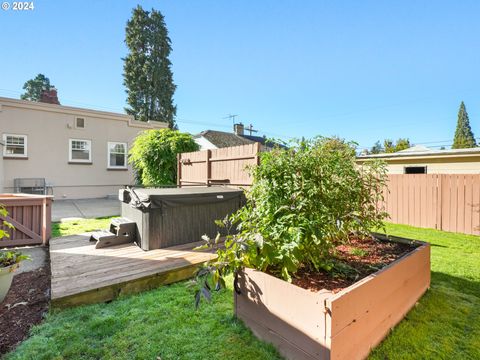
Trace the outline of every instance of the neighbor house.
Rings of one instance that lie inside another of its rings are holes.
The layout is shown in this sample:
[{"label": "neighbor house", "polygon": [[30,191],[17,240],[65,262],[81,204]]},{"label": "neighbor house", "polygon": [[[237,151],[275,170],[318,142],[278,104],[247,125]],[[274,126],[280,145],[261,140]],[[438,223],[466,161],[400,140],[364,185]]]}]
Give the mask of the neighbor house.
[{"label": "neighbor house", "polygon": [[[28,184],[31,178],[45,180],[50,192],[58,199],[67,198],[82,198],[101,197],[116,194],[119,187],[134,183],[134,174],[127,160],[127,152],[135,137],[144,130],[166,128],[168,123],[158,122],[137,122],[129,115],[59,105],[55,92],[51,97],[47,97],[53,103],[34,102],[0,97],[0,148],[1,152],[0,163],[0,192],[22,191],[22,184]],[[18,186],[15,190],[15,178]]]},{"label": "neighbor house", "polygon": [[393,153],[378,154],[372,155],[365,155],[357,157],[357,162],[362,163],[368,160],[375,159],[383,159],[387,164],[388,174],[480,174],[480,147],[475,148],[463,149],[434,150],[424,146],[418,145],[405,150]]},{"label": "neighbor house", "polygon": [[200,150],[205,150],[238,146],[256,143],[260,143],[263,151],[271,149],[276,145],[283,147],[283,145],[274,143],[269,140],[265,137],[244,134],[250,129],[246,129],[242,123],[238,123],[234,125],[234,129],[233,133],[214,130],[206,130],[194,136],[196,143],[200,146]]}]

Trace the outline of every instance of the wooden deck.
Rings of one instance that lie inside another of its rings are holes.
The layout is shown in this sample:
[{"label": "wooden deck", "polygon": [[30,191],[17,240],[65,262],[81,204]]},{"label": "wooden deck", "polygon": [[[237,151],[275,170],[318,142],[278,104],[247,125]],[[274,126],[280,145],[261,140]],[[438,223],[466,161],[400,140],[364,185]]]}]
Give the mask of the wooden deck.
[{"label": "wooden deck", "polygon": [[214,258],[214,254],[207,252],[193,251],[201,242],[161,249],[145,251],[133,244],[126,244],[100,249],[95,249],[94,242],[89,242],[89,234],[84,234],[52,239],[50,243],[51,278],[51,295],[52,305],[56,307],[66,307],[78,305],[110,301],[122,294],[131,294],[146,290],[192,277],[200,264]]}]

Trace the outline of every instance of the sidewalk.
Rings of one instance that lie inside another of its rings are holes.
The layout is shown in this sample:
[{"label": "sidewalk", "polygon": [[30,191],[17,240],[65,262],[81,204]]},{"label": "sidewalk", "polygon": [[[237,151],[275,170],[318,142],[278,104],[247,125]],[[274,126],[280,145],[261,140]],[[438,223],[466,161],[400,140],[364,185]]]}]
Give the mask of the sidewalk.
[{"label": "sidewalk", "polygon": [[63,200],[54,200],[52,208],[52,222],[58,222],[64,219],[73,218],[91,218],[115,216],[121,215],[121,203],[118,199],[100,198],[94,199]]}]

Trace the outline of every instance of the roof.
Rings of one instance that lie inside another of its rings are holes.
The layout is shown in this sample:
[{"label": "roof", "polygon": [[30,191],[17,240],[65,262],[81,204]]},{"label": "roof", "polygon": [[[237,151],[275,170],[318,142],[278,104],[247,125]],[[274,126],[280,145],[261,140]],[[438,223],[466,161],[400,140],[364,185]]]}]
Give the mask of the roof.
[{"label": "roof", "polygon": [[464,156],[476,156],[480,155],[480,147],[461,149],[455,149],[435,150],[421,145],[417,145],[410,148],[400,151],[393,153],[387,153],[367,155],[362,155],[357,157],[358,160],[379,158],[382,159],[410,158],[415,157],[441,157]]},{"label": "roof", "polygon": [[269,148],[273,148],[275,144],[283,148],[286,147],[282,144],[274,142],[265,137],[249,135],[237,135],[234,133],[225,132],[213,130],[206,130],[194,136],[194,138],[204,137],[206,139],[212,144],[218,148],[220,148],[258,143]]},{"label": "roof", "polygon": [[275,144],[273,142],[265,137],[249,135],[244,135],[241,137],[243,137],[254,142],[258,142],[265,146],[270,147],[271,147]]},{"label": "roof", "polygon": [[426,152],[430,152],[435,151],[425,146],[421,145],[416,145],[409,148],[402,150],[401,150],[396,153],[408,154],[406,153],[415,153]]},{"label": "roof", "polygon": [[233,133],[211,130],[206,130],[197,135],[193,136],[196,138],[201,137],[207,138],[206,139],[218,148],[220,148],[243,145],[252,144],[256,141],[251,140]]},{"label": "roof", "polygon": [[150,128],[165,128],[169,126],[166,122],[152,121],[143,122],[135,120],[133,116],[121,113],[117,113],[105,111],[97,110],[54,104],[40,102],[2,97],[0,97],[0,106],[5,106],[35,110],[59,113],[76,115],[90,117],[102,118],[106,119],[127,121],[132,125],[139,127]]}]

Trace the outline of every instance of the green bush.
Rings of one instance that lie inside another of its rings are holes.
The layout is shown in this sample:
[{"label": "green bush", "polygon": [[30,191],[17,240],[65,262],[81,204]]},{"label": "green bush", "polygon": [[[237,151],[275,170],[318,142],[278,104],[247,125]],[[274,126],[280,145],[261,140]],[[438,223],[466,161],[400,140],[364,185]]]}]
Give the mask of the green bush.
[{"label": "green bush", "polygon": [[[31,257],[23,255],[17,251],[0,251],[0,268],[10,266],[18,263],[22,261],[30,258]],[[14,229],[13,225],[8,222],[4,220],[0,220],[0,248],[1,246],[1,240],[9,237],[8,229]],[[4,218],[8,216],[8,212],[3,204],[0,204],[0,216]]]},{"label": "green bush", "polygon": [[[383,199],[383,190],[386,180],[386,172],[384,164],[380,162],[370,162],[360,167],[356,163],[355,145],[335,138],[316,138],[312,140],[297,142],[288,149],[275,149],[270,152],[262,153],[260,166],[252,168],[253,184],[246,194],[247,204],[236,213],[227,221],[223,221],[224,226],[237,226],[238,233],[227,237],[224,248],[217,248],[218,259],[207,268],[198,273],[203,276],[212,274],[216,283],[227,273],[236,271],[243,267],[249,267],[268,272],[289,281],[293,275],[302,267],[317,271],[322,270],[331,271],[335,265],[333,254],[335,246],[347,240],[349,235],[353,233],[360,237],[368,235],[371,229],[383,227],[382,220],[388,215],[376,205]],[[217,243],[205,237],[207,247],[215,247]]]},{"label": "green bush", "polygon": [[158,185],[171,185],[176,184],[177,170],[177,153],[199,151],[199,147],[190,134],[182,133],[176,130],[166,129],[148,130],[137,136],[129,152],[129,162],[133,165],[138,182],[145,186]]},{"label": "green bush", "polygon": [[[13,226],[8,222],[4,220],[1,220],[0,223],[0,240],[4,239],[9,237],[9,234],[7,230],[12,229],[13,229]],[[8,213],[4,205],[2,204],[0,204],[0,216],[3,218],[7,217]]]}]

